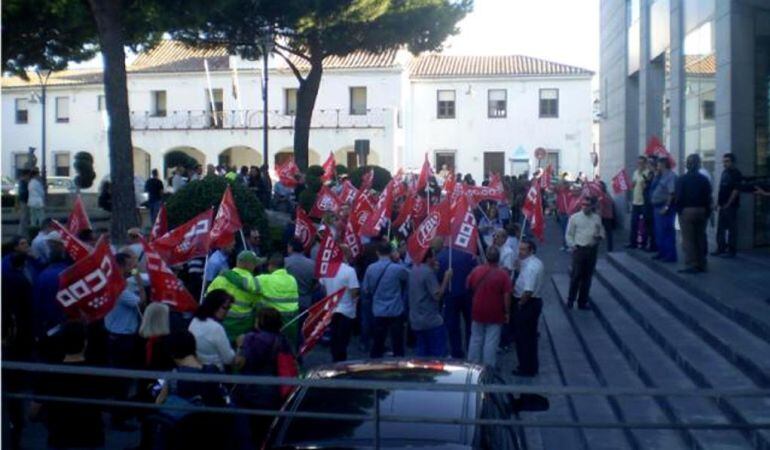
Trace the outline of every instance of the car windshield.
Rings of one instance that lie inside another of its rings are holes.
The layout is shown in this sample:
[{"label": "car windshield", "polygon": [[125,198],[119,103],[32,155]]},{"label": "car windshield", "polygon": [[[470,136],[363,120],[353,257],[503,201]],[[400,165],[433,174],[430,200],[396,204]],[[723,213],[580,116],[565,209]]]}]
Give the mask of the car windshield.
[{"label": "car windshield", "polygon": [[[384,416],[443,418],[467,418],[475,416],[475,394],[440,391],[396,391],[379,392],[380,414]],[[296,418],[287,420],[280,431],[279,446],[297,443],[346,442],[355,445],[372,445],[375,431],[374,421],[346,421]],[[383,442],[387,442],[419,446],[441,444],[468,444],[473,438],[472,427],[465,425],[400,422],[380,422],[380,437]],[[374,415],[374,391],[355,389],[332,389],[310,388],[296,396],[295,411],[366,415]],[[337,375],[335,379],[354,379],[386,381],[437,383],[466,383],[468,372],[464,370],[413,369],[407,370],[366,371]]]}]

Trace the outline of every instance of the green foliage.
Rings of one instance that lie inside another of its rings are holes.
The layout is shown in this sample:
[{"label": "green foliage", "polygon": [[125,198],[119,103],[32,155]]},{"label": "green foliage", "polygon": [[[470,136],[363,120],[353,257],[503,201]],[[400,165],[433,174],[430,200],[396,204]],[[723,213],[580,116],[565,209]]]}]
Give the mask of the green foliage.
[{"label": "green foliage", "polygon": [[197,160],[191,156],[181,151],[174,151],[167,153],[164,159],[166,168],[173,168],[181,166],[187,169],[191,169],[197,166],[198,164]]},{"label": "green foliage", "polygon": [[308,190],[310,189],[306,189],[299,195],[298,202],[302,209],[309,213],[313,206],[316,200],[317,195],[317,191],[315,192]]},{"label": "green foliage", "polygon": [[373,181],[373,189],[381,192],[390,181],[392,177],[389,171],[379,166],[366,166],[357,168],[351,171],[349,175],[351,181],[355,187],[359,188],[361,184],[363,174],[372,169],[374,174]]},{"label": "green foliage", "polygon": [[215,176],[208,176],[198,180],[192,181],[186,185],[178,192],[170,196],[166,204],[168,216],[169,226],[175,227],[189,220],[209,208],[218,206],[228,184],[231,186],[235,202],[242,222],[245,227],[257,227],[263,236],[267,236],[268,230],[268,224],[263,206],[254,194],[241,183],[230,182],[223,177]]},{"label": "green foliage", "polygon": [[87,152],[79,152],[75,154],[73,166],[77,173],[77,174],[74,180],[75,184],[81,189],[86,189],[92,186],[96,175],[93,166],[93,156]]},{"label": "green foliage", "polygon": [[336,172],[338,176],[341,175],[350,173],[346,165],[336,165]]},{"label": "green foliage", "polygon": [[321,177],[324,173],[324,169],[319,165],[310,165],[306,171],[306,175],[311,176]]}]

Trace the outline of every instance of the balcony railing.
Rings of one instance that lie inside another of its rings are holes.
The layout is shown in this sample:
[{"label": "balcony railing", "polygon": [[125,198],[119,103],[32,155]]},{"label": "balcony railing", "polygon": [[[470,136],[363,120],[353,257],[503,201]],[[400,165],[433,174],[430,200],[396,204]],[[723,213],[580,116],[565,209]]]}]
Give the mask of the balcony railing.
[{"label": "balcony railing", "polygon": [[[149,111],[131,111],[131,128],[136,131],[147,130],[243,129],[263,129],[263,112],[259,110],[234,110],[213,112],[208,110],[190,110],[180,111],[167,111],[163,116],[154,115]],[[311,122],[311,128],[331,129],[350,128],[384,128],[388,122],[387,118],[393,111],[384,108],[367,109],[366,114],[354,115],[349,113],[348,109],[321,109],[314,111]],[[268,111],[268,128],[273,129],[293,129],[295,116],[277,111]]]}]

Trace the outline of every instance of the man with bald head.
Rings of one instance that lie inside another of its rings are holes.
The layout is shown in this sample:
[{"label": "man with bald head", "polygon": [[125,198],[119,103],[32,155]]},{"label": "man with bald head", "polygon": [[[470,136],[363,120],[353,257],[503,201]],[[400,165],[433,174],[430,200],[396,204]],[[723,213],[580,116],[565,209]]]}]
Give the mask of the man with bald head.
[{"label": "man with bald head", "polygon": [[701,165],[700,155],[692,154],[687,157],[686,163],[687,173],[677,180],[675,198],[675,204],[679,219],[682,236],[682,244],[685,257],[685,268],[680,270],[681,273],[694,274],[706,271],[707,261],[706,262],[707,248],[706,227],[711,211],[712,199],[710,182],[699,172]]}]

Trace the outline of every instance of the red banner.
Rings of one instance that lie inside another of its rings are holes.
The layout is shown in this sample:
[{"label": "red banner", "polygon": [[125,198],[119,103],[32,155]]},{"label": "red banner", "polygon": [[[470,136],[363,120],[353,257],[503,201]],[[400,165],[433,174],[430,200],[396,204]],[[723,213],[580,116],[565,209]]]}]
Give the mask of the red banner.
[{"label": "red banner", "polygon": [[478,230],[475,218],[467,198],[462,195],[454,206],[451,222],[450,242],[449,243],[453,248],[475,255],[478,250]]},{"label": "red banner", "polygon": [[299,169],[292,158],[287,161],[282,165],[277,166],[276,169],[280,182],[285,186],[291,188],[296,187],[297,183],[295,176],[300,173]]},{"label": "red banner", "polygon": [[230,186],[228,185],[225,190],[210,232],[210,246],[213,248],[222,248],[234,242],[234,233],[239,231],[242,227],[242,225]]},{"label": "red banner", "polygon": [[175,229],[154,241],[153,246],[161,257],[170,265],[180,264],[197,257],[204,257],[208,253],[210,241],[213,214],[213,210],[207,210]]},{"label": "red banner", "polygon": [[334,239],[330,231],[326,228],[321,240],[321,244],[316,257],[314,275],[316,279],[323,278],[332,278],[336,275],[343,260],[342,250]]},{"label": "red banner", "polygon": [[311,210],[309,216],[317,218],[322,218],[325,213],[336,213],[339,209],[340,205],[340,201],[328,186],[324,185],[316,196],[316,201]]},{"label": "red banner", "polygon": [[631,181],[624,167],[619,173],[612,178],[612,182],[613,192],[616,194],[620,194],[630,189]]},{"label": "red banner", "polygon": [[67,228],[71,234],[77,236],[80,231],[87,229],[93,229],[89,219],[84,205],[81,196],[77,194],[73,207],[73,209],[69,216],[67,224]]},{"label": "red banner", "polygon": [[421,263],[434,238],[438,236],[444,236],[450,233],[451,208],[448,199],[435,206],[407,240],[407,250],[413,262],[417,263]]},{"label": "red banner", "polygon": [[149,238],[151,242],[167,233],[168,231],[167,211],[165,205],[166,204],[161,204],[158,214],[151,230]]},{"label": "red banner", "polygon": [[662,143],[657,136],[652,136],[649,141],[647,146],[645,149],[645,155],[649,156],[653,156],[657,158],[664,158],[668,159],[670,163],[670,167],[673,169],[676,165],[675,161],[669,152]]},{"label": "red banner", "polygon": [[147,272],[149,276],[151,288],[150,293],[150,300],[168,304],[172,309],[182,312],[191,312],[196,310],[198,305],[194,298],[151,245],[144,241],[142,241],[144,251],[146,259]]},{"label": "red banner", "polygon": [[125,288],[126,282],[123,276],[106,238],[102,237],[98,242],[93,252],[65,270],[59,276],[59,288],[56,299],[69,317],[85,320],[89,322],[99,320],[111,311],[119,295]]},{"label": "red banner", "polygon": [[348,205],[352,205],[354,201],[358,196],[359,191],[349,180],[345,180],[342,184],[342,189],[338,197],[340,201]]},{"label": "red banner", "polygon": [[328,326],[330,325],[334,311],[345,293],[346,289],[344,287],[309,307],[307,315],[302,327],[303,343],[299,351],[300,356],[304,355],[312,349],[323,335]]},{"label": "red banner", "polygon": [[372,197],[369,193],[363,195],[359,195],[355,201],[351,215],[351,219],[352,225],[356,233],[360,233],[361,227],[365,224],[367,219],[374,209]]},{"label": "red banner", "polygon": [[306,251],[312,247],[317,231],[315,225],[302,208],[297,207],[296,214],[294,238],[301,242]]},{"label": "red banner", "polygon": [[416,189],[418,192],[424,189],[428,185],[430,176],[434,173],[433,172],[426,152],[423,165],[417,181]]},{"label": "red banner", "polygon": [[538,186],[537,180],[533,180],[522,208],[522,212],[530,223],[530,226],[533,233],[540,241],[544,241],[545,221],[542,205],[542,199],[540,190]]},{"label": "red banner", "polygon": [[330,152],[329,156],[322,166],[324,172],[321,177],[322,182],[326,182],[332,180],[336,175],[336,162],[334,158],[333,153]]},{"label": "red banner", "polygon": [[465,185],[462,192],[468,197],[471,204],[474,208],[480,201],[488,200],[495,201],[501,201],[505,200],[504,190],[500,189],[497,189],[490,186],[469,186]]},{"label": "red banner", "polygon": [[353,217],[351,216],[348,220],[344,229],[342,238],[343,242],[347,245],[351,252],[351,257],[354,259],[358,257],[363,251],[363,245],[359,234],[355,230],[353,224]]},{"label": "red banner", "polygon": [[54,219],[53,225],[60,234],[66,251],[73,261],[77,262],[86,257],[87,257],[92,250],[90,246],[82,242],[65,227],[56,221]]},{"label": "red banner", "polygon": [[364,224],[360,229],[361,233],[367,236],[375,236],[379,234],[384,223],[389,220],[392,209],[394,181],[393,178],[388,184],[380,195],[378,203],[376,207],[368,216]]},{"label": "red banner", "polygon": [[393,227],[397,228],[399,227],[412,217],[415,200],[419,196],[415,195],[408,195],[402,204],[397,217],[392,224]]}]

